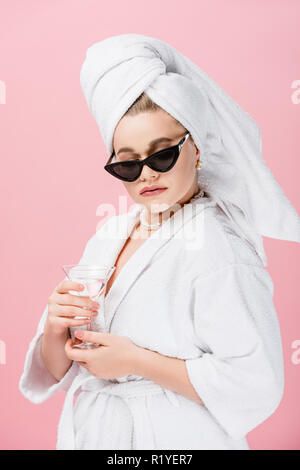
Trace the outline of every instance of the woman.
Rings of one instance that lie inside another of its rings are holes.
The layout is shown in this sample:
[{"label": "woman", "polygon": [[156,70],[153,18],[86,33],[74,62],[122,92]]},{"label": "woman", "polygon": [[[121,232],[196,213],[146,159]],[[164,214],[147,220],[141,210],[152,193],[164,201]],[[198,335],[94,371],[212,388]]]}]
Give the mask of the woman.
[{"label": "woman", "polygon": [[[64,280],[58,285],[49,299],[35,336],[30,344],[20,385],[21,392],[34,403],[40,403],[61,389],[67,392],[58,432],[57,449],[249,449],[246,435],[276,410],[282,398],[284,386],[283,358],[279,325],[272,299],[274,285],[264,266],[266,261],[261,234],[299,242],[299,218],[261,158],[259,134],[249,117],[195,66],[170,46],[155,39],[130,33],[106,39],[90,47],[81,74],[81,82],[89,107],[97,121],[110,156],[105,168],[112,176],[122,181],[130,197],[137,203],[129,212],[111,217],[89,240],[79,263],[116,265],[116,269],[107,285],[104,311],[98,310],[87,298],[69,295],[69,290],[79,290],[79,284]],[[78,333],[78,326],[88,322],[73,319],[75,315],[91,317],[88,308],[96,310],[93,331]],[[91,351],[71,348],[75,337],[101,345]],[[105,321],[105,329],[99,327],[101,314]],[[161,190],[150,192],[155,185]],[[73,411],[73,396],[77,399]],[[261,206],[254,205],[260,199]]]}]

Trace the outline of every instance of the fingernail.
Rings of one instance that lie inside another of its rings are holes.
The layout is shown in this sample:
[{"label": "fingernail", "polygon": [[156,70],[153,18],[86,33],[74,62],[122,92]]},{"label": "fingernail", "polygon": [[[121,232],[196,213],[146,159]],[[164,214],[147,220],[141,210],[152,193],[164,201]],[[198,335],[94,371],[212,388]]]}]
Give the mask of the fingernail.
[{"label": "fingernail", "polygon": [[80,331],[75,331],[75,336],[80,339],[82,339],[84,334],[83,331],[79,330]]}]

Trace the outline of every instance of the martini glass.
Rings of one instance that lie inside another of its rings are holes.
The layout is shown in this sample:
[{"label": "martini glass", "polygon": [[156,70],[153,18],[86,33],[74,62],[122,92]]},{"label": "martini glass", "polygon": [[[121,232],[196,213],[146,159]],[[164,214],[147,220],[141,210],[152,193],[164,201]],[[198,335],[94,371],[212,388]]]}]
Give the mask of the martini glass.
[{"label": "martini glass", "polygon": [[[97,315],[99,316],[98,323],[104,332],[105,331],[104,304],[104,294],[107,283],[115,269],[115,266],[91,265],[82,265],[79,264],[75,265],[63,265],[62,267],[69,280],[80,283],[84,285],[84,290],[79,293],[76,291],[68,291],[74,295],[89,296],[94,301],[99,301],[101,313]],[[74,348],[87,349],[91,349],[100,345],[91,342],[83,341],[82,343],[73,345]],[[89,331],[94,331],[91,327],[92,322],[97,320],[91,319],[91,323],[87,325],[85,329]],[[85,318],[85,317],[76,316],[74,318],[78,319]],[[78,329],[83,329],[79,327]]]}]

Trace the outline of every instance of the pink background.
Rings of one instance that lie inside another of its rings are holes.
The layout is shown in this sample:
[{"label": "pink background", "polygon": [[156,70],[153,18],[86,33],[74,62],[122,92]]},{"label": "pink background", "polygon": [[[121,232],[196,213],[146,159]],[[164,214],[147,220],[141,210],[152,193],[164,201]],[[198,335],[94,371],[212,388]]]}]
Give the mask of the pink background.
[{"label": "pink background", "polygon": [[[6,103],[0,105],[1,151],[1,248],[1,308],[0,339],[6,343],[6,364],[0,364],[0,449],[55,449],[57,425],[64,399],[62,392],[42,404],[34,406],[20,394],[18,385],[27,349],[49,296],[55,287],[64,277],[59,265],[78,262],[87,240],[94,232],[101,219],[95,212],[100,203],[113,203],[118,211],[118,196],[126,194],[123,184],[113,179],[102,169],[107,157],[96,123],[89,112],[80,88],[79,73],[87,48],[92,44],[109,36],[124,33],[138,33],[156,37],[169,43],[195,62],[256,119],[262,131],[264,159],[299,213],[299,135],[300,93],[292,88],[292,83],[299,79],[299,29],[300,3],[296,1],[212,0],[179,2],[172,0],[109,2],[87,0],[31,1],[1,0],[0,5],[0,79],[6,83]],[[271,417],[247,435],[250,449],[300,449],[299,384],[300,364],[292,362],[292,342],[300,339],[299,298],[297,276],[299,261],[299,246],[295,243],[264,238],[269,268],[275,288],[274,300],[281,327],[285,364],[285,394],[279,407]]]}]

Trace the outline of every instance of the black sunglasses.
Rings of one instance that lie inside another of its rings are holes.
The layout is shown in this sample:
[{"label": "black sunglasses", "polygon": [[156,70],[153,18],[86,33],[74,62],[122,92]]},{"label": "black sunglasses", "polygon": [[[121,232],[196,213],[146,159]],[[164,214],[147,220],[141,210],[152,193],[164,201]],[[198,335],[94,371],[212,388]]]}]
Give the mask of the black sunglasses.
[{"label": "black sunglasses", "polygon": [[159,172],[167,172],[174,166],[178,158],[182,147],[186,141],[190,134],[188,132],[180,141],[178,144],[161,150],[142,160],[133,160],[111,163],[110,162],[115,154],[114,151],[112,154],[104,168],[107,171],[112,175],[124,181],[131,182],[135,181],[140,175],[145,164],[152,169]]}]

